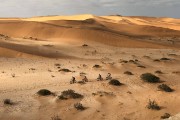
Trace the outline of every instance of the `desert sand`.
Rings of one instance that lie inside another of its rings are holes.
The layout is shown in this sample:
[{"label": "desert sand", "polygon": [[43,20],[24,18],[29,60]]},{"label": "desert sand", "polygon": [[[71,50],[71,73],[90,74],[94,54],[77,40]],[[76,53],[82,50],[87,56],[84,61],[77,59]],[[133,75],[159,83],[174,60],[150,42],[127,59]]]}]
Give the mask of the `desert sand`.
[{"label": "desert sand", "polygon": [[[117,120],[160,120],[162,115],[165,113],[171,114],[175,120],[180,112],[180,80],[180,19],[166,18],[123,16],[116,15],[110,16],[96,16],[88,15],[62,16],[46,16],[27,18],[0,18],[0,120],[50,120],[54,116],[58,116],[63,120]],[[162,82],[170,86],[174,91],[169,93],[158,90],[157,86],[163,83],[150,84],[142,81],[140,77],[144,73],[151,73],[159,77]],[[61,92],[70,89],[85,96],[81,99],[73,99],[63,100],[57,99]],[[113,78],[118,80],[124,85],[118,86],[109,85],[108,80],[98,81],[96,79],[100,73],[104,79],[110,72]],[[148,103],[149,99],[156,101],[162,110],[151,110],[146,107]],[[83,79],[82,73],[86,75],[89,81],[85,84],[69,84],[73,75],[78,82]],[[46,96],[40,96],[36,93],[41,89],[49,89],[54,95]],[[78,102],[82,103],[87,109],[80,111],[75,109],[74,104]],[[7,98],[13,101],[14,105],[6,105],[2,102]],[[59,70],[62,69],[68,69],[72,72],[64,72]],[[124,74],[125,71],[131,71],[133,75]],[[99,68],[93,68],[96,64],[102,66]],[[155,73],[156,70],[162,71],[162,74]],[[170,60],[159,60],[162,58],[167,58]]]}]

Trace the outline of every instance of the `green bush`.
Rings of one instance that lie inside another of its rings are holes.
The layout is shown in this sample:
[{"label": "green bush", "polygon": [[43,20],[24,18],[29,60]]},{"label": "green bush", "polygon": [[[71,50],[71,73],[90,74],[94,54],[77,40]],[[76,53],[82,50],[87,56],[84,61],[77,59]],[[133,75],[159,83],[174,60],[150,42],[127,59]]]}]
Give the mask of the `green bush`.
[{"label": "green bush", "polygon": [[159,85],[158,88],[163,91],[168,92],[173,92],[173,89],[168,86],[169,85],[163,84],[161,85]]},{"label": "green bush", "polygon": [[160,82],[160,78],[150,73],[145,73],[140,76],[143,81],[151,83],[156,83]]}]

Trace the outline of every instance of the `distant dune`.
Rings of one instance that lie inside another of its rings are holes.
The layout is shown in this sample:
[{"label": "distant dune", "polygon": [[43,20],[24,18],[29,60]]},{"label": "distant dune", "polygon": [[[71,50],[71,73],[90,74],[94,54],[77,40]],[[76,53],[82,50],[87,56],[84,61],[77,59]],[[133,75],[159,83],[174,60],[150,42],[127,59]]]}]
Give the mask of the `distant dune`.
[{"label": "distant dune", "polygon": [[[55,42],[70,44],[79,44],[95,42],[113,46],[135,48],[173,48],[177,49],[180,45],[180,20],[172,18],[164,18],[142,17],[134,17],[112,16],[97,16],[86,14],[87,15],[64,16],[47,16],[28,18],[0,18],[0,34],[9,36],[6,41],[7,43],[10,37],[11,39],[11,43],[13,39],[21,39],[21,42],[17,42],[20,44],[24,42],[24,40],[44,41]],[[0,47],[16,50],[23,53],[23,49],[19,50],[15,49],[15,47],[11,47],[0,45]],[[25,53],[32,54],[32,52],[28,52],[26,49]],[[26,43],[22,45],[29,46]]]}]

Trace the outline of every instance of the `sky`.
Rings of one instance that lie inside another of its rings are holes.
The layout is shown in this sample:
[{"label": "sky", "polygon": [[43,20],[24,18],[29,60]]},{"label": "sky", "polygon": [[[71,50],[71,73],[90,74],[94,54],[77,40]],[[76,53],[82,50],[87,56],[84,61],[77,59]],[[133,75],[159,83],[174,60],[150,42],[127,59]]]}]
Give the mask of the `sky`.
[{"label": "sky", "polygon": [[144,16],[165,17],[169,17],[180,18],[180,0],[0,0],[0,17],[30,17],[37,16],[58,15],[67,15],[84,14],[105,15],[115,15],[117,14],[125,16]]}]

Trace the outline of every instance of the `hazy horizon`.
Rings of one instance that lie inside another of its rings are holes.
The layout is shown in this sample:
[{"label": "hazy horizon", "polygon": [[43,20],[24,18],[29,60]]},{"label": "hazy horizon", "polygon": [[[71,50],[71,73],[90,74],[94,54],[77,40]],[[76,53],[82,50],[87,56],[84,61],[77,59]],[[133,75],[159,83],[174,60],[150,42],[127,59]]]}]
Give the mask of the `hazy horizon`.
[{"label": "hazy horizon", "polygon": [[89,0],[85,1],[81,0],[76,0],[76,2],[73,1],[75,0],[52,0],[54,1],[46,0],[12,0],[14,1],[8,0],[4,1],[0,0],[1,4],[0,5],[0,17],[27,17],[40,16],[44,16],[63,15],[61,16],[68,15],[86,14],[101,15],[115,15],[117,14],[125,16],[140,16],[161,17],[167,17],[180,18],[180,13],[177,12],[180,11],[180,1],[178,0],[101,0],[97,1],[93,0]]}]

